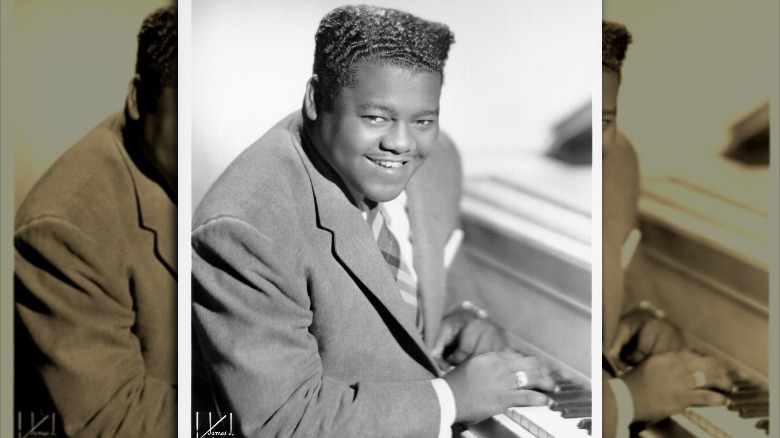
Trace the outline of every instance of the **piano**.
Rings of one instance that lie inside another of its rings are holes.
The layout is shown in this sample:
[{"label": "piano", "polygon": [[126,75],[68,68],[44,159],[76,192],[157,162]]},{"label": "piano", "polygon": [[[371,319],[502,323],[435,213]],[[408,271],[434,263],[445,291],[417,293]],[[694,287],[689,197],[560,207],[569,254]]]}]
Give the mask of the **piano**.
[{"label": "piano", "polygon": [[505,168],[492,167],[490,176],[467,179],[461,209],[465,238],[462,249],[468,264],[468,275],[474,278],[479,290],[456,291],[458,300],[467,299],[487,310],[493,320],[508,330],[513,347],[526,355],[538,357],[552,372],[558,386],[549,396],[554,402],[550,406],[514,408],[480,423],[468,425],[468,430],[460,435],[465,438],[512,437],[564,438],[589,436],[591,412],[591,249],[590,245],[591,223],[590,166],[573,166],[544,157],[529,154],[502,161]]},{"label": "piano", "polygon": [[644,180],[639,204],[640,226],[643,236],[637,257],[627,273],[627,289],[634,303],[644,299],[663,309],[671,322],[681,328],[689,346],[698,352],[719,358],[734,373],[738,392],[729,395],[729,406],[693,407],[647,428],[639,436],[645,438],[723,437],[756,438],[769,436],[768,406],[769,394],[769,301],[768,246],[769,220],[768,209],[770,188],[768,169],[752,167],[714,157],[711,162],[701,162],[683,172]]}]

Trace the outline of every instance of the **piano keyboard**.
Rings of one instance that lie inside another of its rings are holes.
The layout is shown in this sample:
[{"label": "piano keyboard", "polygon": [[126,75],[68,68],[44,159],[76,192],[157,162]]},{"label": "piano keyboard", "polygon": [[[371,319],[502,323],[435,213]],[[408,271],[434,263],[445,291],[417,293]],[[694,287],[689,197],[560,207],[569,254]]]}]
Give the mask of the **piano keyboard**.
[{"label": "piano keyboard", "polygon": [[548,394],[550,401],[549,406],[521,407],[510,408],[505,415],[498,415],[487,421],[473,425],[469,425],[469,429],[473,434],[463,436],[492,437],[544,438],[588,438],[591,433],[591,391],[581,386],[568,382],[558,383],[555,391]]},{"label": "piano keyboard", "polygon": [[[467,237],[462,248],[463,259],[470,267],[468,281],[452,281],[454,296],[483,305],[497,324],[507,329],[511,347],[527,356],[535,356],[554,373],[554,380],[561,383],[558,393],[548,394],[556,404],[545,407],[517,407],[479,423],[467,425],[468,430],[460,435],[465,438],[490,438],[587,437],[590,416],[591,332],[591,219],[589,190],[591,167],[574,168],[545,157],[523,154],[521,159],[512,159],[504,171],[497,173],[491,168],[491,177],[475,178],[466,182],[462,207],[464,232]],[[566,386],[565,378],[577,382],[582,386]],[[458,287],[479,284],[480,288]]]},{"label": "piano keyboard", "polygon": [[683,416],[715,438],[764,438],[768,436],[769,396],[768,392],[760,387],[745,380],[735,382],[735,390],[728,396],[729,400],[726,406],[696,407],[688,408],[683,412]]},{"label": "piano keyboard", "polygon": [[[702,438],[766,438],[769,434],[769,396],[767,391],[745,380],[735,381],[735,390],[728,397],[729,401],[725,406],[689,407],[683,413],[672,416],[670,420],[682,428],[689,437]],[[678,437],[683,433],[660,433],[657,428],[651,428],[650,433],[640,435],[650,437],[669,436]]]}]

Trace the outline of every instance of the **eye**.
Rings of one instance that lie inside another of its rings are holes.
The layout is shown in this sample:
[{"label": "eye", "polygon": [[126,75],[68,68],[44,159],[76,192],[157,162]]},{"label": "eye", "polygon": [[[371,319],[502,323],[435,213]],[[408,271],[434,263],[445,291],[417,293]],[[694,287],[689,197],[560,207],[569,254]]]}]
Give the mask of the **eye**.
[{"label": "eye", "polygon": [[380,116],[370,115],[366,115],[361,118],[371,124],[378,124],[383,122],[387,120],[386,118]]},{"label": "eye", "polygon": [[613,120],[609,119],[602,119],[602,128],[606,128],[607,127],[613,123]]},{"label": "eye", "polygon": [[418,120],[414,122],[415,124],[419,126],[424,127],[432,125],[435,121],[434,120],[424,119],[422,120]]}]

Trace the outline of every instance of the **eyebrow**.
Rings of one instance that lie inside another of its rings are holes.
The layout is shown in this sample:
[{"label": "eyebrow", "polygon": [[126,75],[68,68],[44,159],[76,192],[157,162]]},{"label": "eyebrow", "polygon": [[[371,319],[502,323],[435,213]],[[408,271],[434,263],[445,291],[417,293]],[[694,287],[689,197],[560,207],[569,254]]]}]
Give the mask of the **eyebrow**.
[{"label": "eyebrow", "polygon": [[437,109],[429,110],[425,110],[418,113],[417,113],[415,118],[419,117],[430,116],[438,116],[439,114],[439,108],[435,108]]},{"label": "eyebrow", "polygon": [[[376,110],[387,113],[393,116],[393,117],[397,117],[398,115],[397,111],[391,108],[384,105],[372,103],[366,103],[359,105],[359,109],[363,111],[372,110]],[[419,113],[416,113],[414,118],[417,118],[427,116],[439,116],[439,108],[420,111]]]},{"label": "eyebrow", "polygon": [[393,116],[397,116],[397,112],[391,108],[380,104],[369,103],[365,103],[358,106],[359,109],[363,111],[372,110],[376,110],[387,113]]}]

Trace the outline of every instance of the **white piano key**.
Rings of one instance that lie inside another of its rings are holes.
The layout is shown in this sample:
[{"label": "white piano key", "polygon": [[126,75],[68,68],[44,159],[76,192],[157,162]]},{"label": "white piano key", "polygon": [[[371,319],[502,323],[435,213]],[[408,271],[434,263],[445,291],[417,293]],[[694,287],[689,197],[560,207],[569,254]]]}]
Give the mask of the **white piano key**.
[{"label": "white piano key", "polygon": [[518,438],[536,438],[533,434],[524,428],[504,414],[500,414],[492,417],[498,423],[514,434]]},{"label": "white piano key", "polygon": [[755,427],[755,425],[759,418],[740,418],[737,412],[728,410],[725,406],[711,406],[707,407],[692,407],[685,410],[682,415],[706,431],[715,438],[766,438],[767,436],[764,431]]},{"label": "white piano key", "polygon": [[537,438],[589,438],[587,430],[576,427],[583,418],[579,418],[567,419],[562,417],[559,412],[552,411],[546,406],[538,406],[536,407],[522,407],[510,408],[508,416],[522,427],[530,432]]}]

